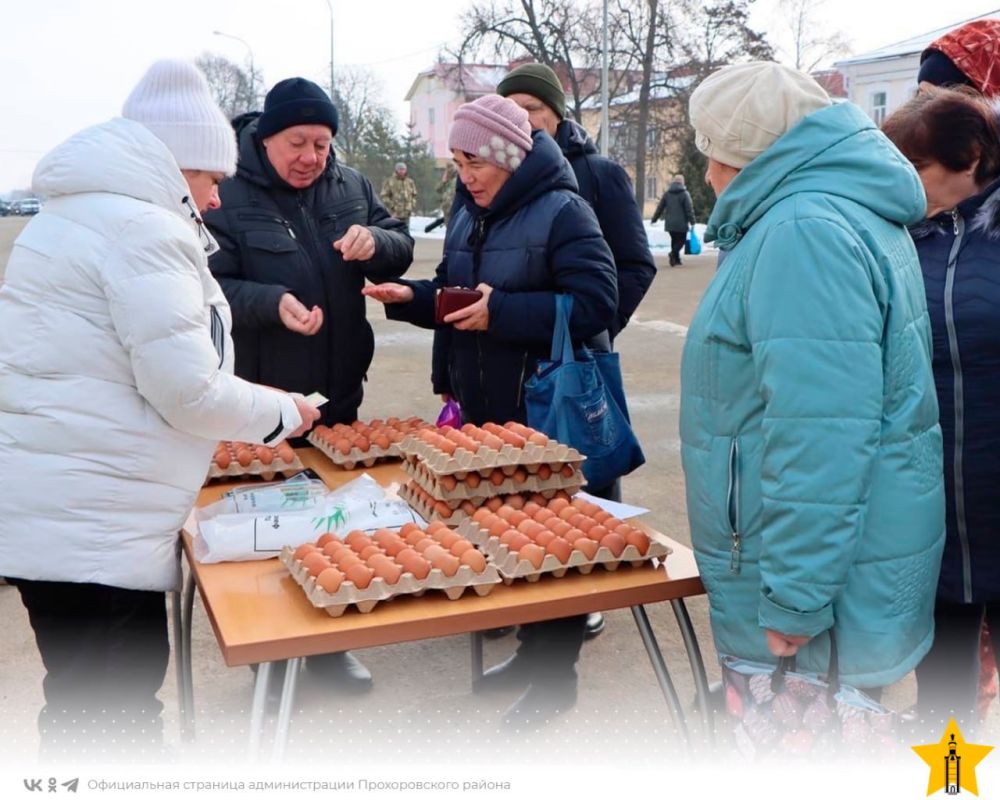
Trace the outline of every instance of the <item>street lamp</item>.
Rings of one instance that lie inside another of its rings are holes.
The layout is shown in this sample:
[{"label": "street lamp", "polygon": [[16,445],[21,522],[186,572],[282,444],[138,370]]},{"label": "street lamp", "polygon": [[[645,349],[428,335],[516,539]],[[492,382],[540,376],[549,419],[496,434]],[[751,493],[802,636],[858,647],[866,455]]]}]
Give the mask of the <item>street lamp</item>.
[{"label": "street lamp", "polygon": [[334,89],[334,14],[332,0],[326,0],[330,16],[330,92],[332,100]]},{"label": "street lamp", "polygon": [[235,40],[243,44],[246,48],[248,52],[250,69],[250,93],[251,101],[256,106],[255,76],[254,59],[252,49],[248,43],[240,37],[217,30],[213,30],[214,35]]}]

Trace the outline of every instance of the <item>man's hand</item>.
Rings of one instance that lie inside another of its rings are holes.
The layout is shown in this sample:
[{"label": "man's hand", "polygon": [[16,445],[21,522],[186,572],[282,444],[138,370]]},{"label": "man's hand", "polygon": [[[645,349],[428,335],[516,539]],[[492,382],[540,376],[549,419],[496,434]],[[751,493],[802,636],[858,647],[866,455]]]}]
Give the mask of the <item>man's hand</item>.
[{"label": "man's hand", "polygon": [[362,294],[385,304],[405,303],[412,301],[414,297],[414,293],[411,287],[392,282],[364,286],[362,290]]},{"label": "man's hand", "polygon": [[375,239],[370,229],[357,223],[349,228],[344,236],[333,243],[334,249],[340,252],[344,261],[368,261],[375,255]]},{"label": "man's hand", "polygon": [[800,647],[809,642],[811,637],[805,636],[794,636],[779,633],[769,629],[766,632],[768,649],[773,655],[781,657],[795,655]]},{"label": "man's hand", "polygon": [[488,331],[489,319],[488,301],[493,288],[485,283],[481,283],[475,288],[484,294],[481,299],[468,306],[453,312],[444,317],[443,322],[453,324],[457,330],[470,331]]},{"label": "man's hand", "polygon": [[289,438],[300,436],[307,432],[320,417],[320,411],[309,402],[305,397],[298,393],[291,393],[290,396],[295,403],[297,409],[302,420],[302,424],[288,435]]},{"label": "man's hand", "polygon": [[308,336],[313,335],[319,331],[323,323],[323,311],[316,305],[310,312],[292,293],[285,293],[281,298],[279,304],[279,316],[285,327],[294,332]]}]

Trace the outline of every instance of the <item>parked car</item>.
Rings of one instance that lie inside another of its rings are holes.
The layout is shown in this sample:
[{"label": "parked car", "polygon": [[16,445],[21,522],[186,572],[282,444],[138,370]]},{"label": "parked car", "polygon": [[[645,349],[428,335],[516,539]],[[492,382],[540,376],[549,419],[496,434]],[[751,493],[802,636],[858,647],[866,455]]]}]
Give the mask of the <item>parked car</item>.
[{"label": "parked car", "polygon": [[41,202],[36,198],[29,198],[21,200],[16,203],[16,213],[22,216],[27,216],[37,214],[41,209]]},{"label": "parked car", "polygon": [[13,207],[13,204],[6,201],[0,200],[0,217],[4,217],[12,215],[16,213]]}]

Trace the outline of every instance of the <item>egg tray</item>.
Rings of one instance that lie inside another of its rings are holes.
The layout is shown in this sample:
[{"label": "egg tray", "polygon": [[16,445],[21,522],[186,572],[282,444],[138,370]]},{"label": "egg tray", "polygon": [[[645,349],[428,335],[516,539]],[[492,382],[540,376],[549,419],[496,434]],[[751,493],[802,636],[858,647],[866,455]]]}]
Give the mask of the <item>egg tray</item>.
[{"label": "egg tray", "polygon": [[496,566],[505,584],[509,584],[518,579],[536,583],[543,574],[550,574],[554,577],[562,577],[572,568],[583,574],[589,574],[599,564],[609,571],[614,571],[625,562],[637,568],[653,558],[663,559],[672,552],[670,547],[653,532],[645,531],[651,542],[646,554],[642,555],[634,545],[628,544],[617,558],[608,548],[600,547],[592,560],[581,551],[573,549],[568,562],[561,562],[552,553],[546,553],[540,568],[535,568],[530,562],[521,559],[497,538],[492,536],[470,517],[457,526],[456,532],[463,536],[487,556],[489,562]]},{"label": "egg tray", "polygon": [[578,470],[586,457],[570,446],[551,440],[545,445],[527,443],[522,449],[506,444],[498,450],[481,446],[474,454],[460,447],[452,456],[411,434],[399,442],[399,449],[406,456],[419,458],[435,473],[441,475],[483,470],[498,467],[502,468],[509,467],[512,473],[515,467],[546,464],[570,464]]},{"label": "egg tray", "polygon": [[440,590],[451,600],[457,600],[470,588],[480,597],[488,595],[502,580],[496,567],[487,560],[486,570],[478,574],[466,565],[460,566],[454,576],[448,577],[439,569],[432,569],[425,579],[418,579],[411,573],[404,573],[395,585],[387,584],[384,579],[375,577],[366,589],[357,589],[353,583],[345,582],[334,595],[327,592],[316,584],[316,579],[308,573],[294,557],[294,547],[284,546],[279,559],[288,569],[293,578],[300,586],[313,606],[324,609],[331,617],[341,617],[350,606],[355,606],[360,613],[368,613],[379,603],[396,597],[409,595],[419,597],[429,590]]},{"label": "egg tray", "polygon": [[562,490],[571,495],[577,493],[584,481],[582,472],[576,467],[572,477],[568,478],[556,471],[546,480],[540,479],[537,474],[530,473],[524,483],[517,483],[510,475],[498,486],[489,481],[489,474],[494,470],[488,470],[477,487],[473,488],[464,483],[465,473],[455,473],[458,483],[454,489],[448,490],[442,486],[439,475],[430,471],[423,461],[406,459],[403,464],[404,471],[413,481],[437,500],[445,501],[451,508],[457,508],[463,500],[484,500],[497,496],[524,493],[539,493],[550,499],[557,491]]},{"label": "egg tray", "polygon": [[223,471],[212,461],[205,483],[253,477],[259,477],[266,481],[272,480],[277,476],[290,477],[306,468],[296,453],[292,462],[286,462],[275,455],[274,459],[271,464],[265,464],[256,458],[246,467],[239,464],[234,457],[229,467]]},{"label": "egg tray", "polygon": [[353,470],[360,464],[367,468],[382,460],[400,459],[402,455],[398,443],[391,444],[389,448],[383,448],[373,445],[365,452],[353,446],[350,452],[346,455],[318,436],[312,431],[307,437],[307,441],[328,458],[337,466],[347,470]]},{"label": "egg tray", "polygon": [[[402,499],[427,522],[440,521],[452,528],[471,517],[460,509],[453,509],[451,516],[446,517],[437,512],[433,506],[428,506],[413,490],[409,483],[401,486],[398,491],[398,496]],[[483,498],[478,502],[477,507],[483,503],[488,498]]]}]

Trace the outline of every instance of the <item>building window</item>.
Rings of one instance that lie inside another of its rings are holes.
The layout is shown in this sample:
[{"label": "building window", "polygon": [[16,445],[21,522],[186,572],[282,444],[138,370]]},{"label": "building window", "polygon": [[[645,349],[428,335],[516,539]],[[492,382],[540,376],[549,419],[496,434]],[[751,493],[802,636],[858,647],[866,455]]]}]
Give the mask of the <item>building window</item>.
[{"label": "building window", "polygon": [[435,108],[428,108],[428,120],[429,124],[433,126],[435,123]]},{"label": "building window", "polygon": [[881,126],[886,117],[887,103],[887,94],[884,90],[880,92],[873,92],[871,95],[871,106],[870,115],[877,126]]},{"label": "building window", "polygon": [[657,146],[657,130],[652,127],[648,127],[646,133],[646,144],[647,152],[655,151]]},{"label": "building window", "polygon": [[645,181],[646,185],[645,198],[654,198],[658,196],[657,185],[657,180],[656,176],[647,176]]}]

